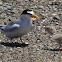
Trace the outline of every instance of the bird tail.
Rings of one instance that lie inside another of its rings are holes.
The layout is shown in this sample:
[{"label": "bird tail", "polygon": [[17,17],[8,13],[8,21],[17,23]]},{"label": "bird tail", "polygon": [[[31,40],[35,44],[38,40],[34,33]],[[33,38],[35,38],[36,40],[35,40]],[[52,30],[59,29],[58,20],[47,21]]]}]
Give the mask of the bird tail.
[{"label": "bird tail", "polygon": [[6,25],[0,24],[0,29],[3,30]]},{"label": "bird tail", "polygon": [[0,28],[4,26],[5,25],[0,25]]}]

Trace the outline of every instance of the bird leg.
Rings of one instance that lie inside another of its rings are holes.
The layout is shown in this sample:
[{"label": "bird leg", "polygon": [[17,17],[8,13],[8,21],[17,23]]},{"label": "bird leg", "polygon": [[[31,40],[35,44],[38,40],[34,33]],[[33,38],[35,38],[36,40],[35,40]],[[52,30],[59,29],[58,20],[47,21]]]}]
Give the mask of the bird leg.
[{"label": "bird leg", "polygon": [[20,37],[20,39],[22,43],[22,45],[28,45],[28,42],[24,42]]},{"label": "bird leg", "polygon": [[12,39],[13,41],[13,38],[11,38],[9,39],[11,43],[13,43]]},{"label": "bird leg", "polygon": [[5,40],[6,44],[7,42],[11,43],[9,42],[13,43],[12,40],[12,38],[8,38],[8,36]]},{"label": "bird leg", "polygon": [[11,21],[11,19],[8,20]]},{"label": "bird leg", "polygon": [[4,21],[4,25],[7,25],[6,21],[5,23]]}]

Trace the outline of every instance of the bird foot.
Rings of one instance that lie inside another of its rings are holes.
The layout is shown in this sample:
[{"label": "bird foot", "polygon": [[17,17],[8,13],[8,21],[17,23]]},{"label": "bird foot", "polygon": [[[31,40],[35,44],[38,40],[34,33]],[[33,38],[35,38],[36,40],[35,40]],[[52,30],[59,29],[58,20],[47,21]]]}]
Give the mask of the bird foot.
[{"label": "bird foot", "polygon": [[30,44],[27,42],[22,42],[22,44],[23,46],[28,45]]}]

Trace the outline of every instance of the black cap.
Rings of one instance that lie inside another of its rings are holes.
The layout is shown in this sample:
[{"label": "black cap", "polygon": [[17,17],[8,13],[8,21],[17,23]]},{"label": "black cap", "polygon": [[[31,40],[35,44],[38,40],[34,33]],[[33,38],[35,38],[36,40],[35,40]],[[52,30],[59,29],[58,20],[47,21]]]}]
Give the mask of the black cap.
[{"label": "black cap", "polygon": [[27,9],[23,11],[21,15],[24,14],[26,14],[33,15],[27,12],[28,11],[33,11],[31,10]]}]

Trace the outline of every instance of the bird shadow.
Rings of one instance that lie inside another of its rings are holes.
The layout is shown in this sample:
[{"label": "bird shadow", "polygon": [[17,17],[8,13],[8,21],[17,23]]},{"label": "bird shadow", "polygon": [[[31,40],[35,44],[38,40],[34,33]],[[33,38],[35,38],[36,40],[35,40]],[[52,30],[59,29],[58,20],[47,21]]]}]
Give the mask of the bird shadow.
[{"label": "bird shadow", "polygon": [[[0,42],[0,45],[3,45],[9,47],[23,47],[21,48],[26,47],[30,44],[24,44],[16,42],[14,43],[4,42]],[[62,51],[62,50],[58,49],[52,49],[48,48],[44,48],[41,50],[53,51]]]},{"label": "bird shadow", "polygon": [[14,43],[4,42],[0,42],[0,45],[2,45],[10,47],[26,47],[30,44],[24,44],[16,42]]},{"label": "bird shadow", "polygon": [[47,48],[42,50],[54,51],[62,51],[62,49],[53,49]]}]

